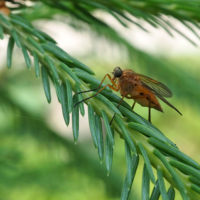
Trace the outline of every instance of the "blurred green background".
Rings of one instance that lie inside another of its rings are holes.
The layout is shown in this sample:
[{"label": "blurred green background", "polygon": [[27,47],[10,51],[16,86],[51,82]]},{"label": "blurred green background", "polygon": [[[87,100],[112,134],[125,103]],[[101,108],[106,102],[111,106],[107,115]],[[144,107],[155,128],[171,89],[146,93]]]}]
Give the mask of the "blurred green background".
[{"label": "blurred green background", "polygon": [[[120,139],[117,134],[115,138],[116,142],[114,152],[113,169],[109,177],[107,175],[105,161],[101,164],[91,138],[87,119],[87,115],[81,119],[81,123],[78,143],[75,145],[72,138],[72,134],[71,125],[66,128],[62,115],[61,107],[58,103],[54,88],[51,86],[52,98],[52,103],[49,105],[46,100],[41,79],[35,78],[34,69],[30,70],[26,69],[21,53],[15,48],[12,68],[9,70],[6,68],[5,59],[2,59],[0,70],[0,200],[36,200],[97,199],[105,199],[110,200],[119,199],[126,172],[126,166],[124,148],[124,141]],[[83,53],[79,53],[72,55],[93,69],[97,77],[100,81],[105,74],[111,72],[115,66],[119,66],[123,69],[131,69],[139,73],[146,75],[163,83],[171,89],[174,95],[169,101],[172,104],[184,115],[182,116],[165,104],[161,102],[164,113],[152,110],[152,123],[156,126],[172,141],[177,145],[179,149],[199,163],[200,163],[200,77],[199,54],[190,54],[186,53],[172,56],[164,54],[158,56],[154,54],[149,54],[137,49],[130,59],[122,49],[112,46],[110,52],[115,49],[118,53],[105,57],[99,54],[104,49],[89,50]],[[133,184],[130,199],[141,200],[141,195],[142,158]],[[135,111],[147,119],[148,117],[148,109],[136,104]],[[6,50],[2,45],[1,50],[1,54],[5,54]],[[126,101],[132,105],[131,99]],[[69,49],[67,53],[71,53]],[[182,198],[177,197],[177,200]]]}]

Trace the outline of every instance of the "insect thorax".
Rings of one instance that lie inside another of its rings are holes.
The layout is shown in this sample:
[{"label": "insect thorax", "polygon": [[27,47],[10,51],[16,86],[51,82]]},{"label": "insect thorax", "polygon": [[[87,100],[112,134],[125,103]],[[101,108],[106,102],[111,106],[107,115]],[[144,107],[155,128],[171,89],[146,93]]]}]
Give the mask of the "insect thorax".
[{"label": "insect thorax", "polygon": [[136,84],[135,81],[132,80],[126,77],[121,77],[119,78],[117,84],[118,82],[118,88],[120,91],[120,92],[122,96],[125,92],[128,96],[129,93],[130,95],[132,91],[133,91]]}]

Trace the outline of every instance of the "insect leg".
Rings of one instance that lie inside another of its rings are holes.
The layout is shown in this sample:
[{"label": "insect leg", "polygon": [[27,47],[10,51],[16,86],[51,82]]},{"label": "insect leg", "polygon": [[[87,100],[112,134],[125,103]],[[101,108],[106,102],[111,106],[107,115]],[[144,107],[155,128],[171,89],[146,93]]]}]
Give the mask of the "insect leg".
[{"label": "insect leg", "polygon": [[[147,99],[149,102],[149,115],[148,120],[151,124],[151,99],[150,95],[146,94],[144,95],[139,95],[131,97],[126,96],[127,99],[136,99],[147,98]],[[134,107],[135,102],[133,105]]]},{"label": "insect leg", "polygon": [[135,100],[132,106],[132,110],[133,110],[136,103],[136,102]]},{"label": "insect leg", "polygon": [[[117,107],[118,109],[120,105],[122,103],[123,99],[126,95],[127,94],[124,94],[121,99]],[[113,121],[116,114],[117,113],[115,113],[110,122],[110,126],[112,124],[112,120]]]},{"label": "insect leg", "polygon": [[114,87],[108,84],[106,85],[102,88],[100,89],[102,90],[100,90],[95,94],[90,97],[89,97],[85,99],[84,99],[76,104],[75,103],[74,107],[78,105],[78,104],[87,100],[95,96],[108,86],[110,88],[115,91],[117,91],[119,90]]},{"label": "insect leg", "polygon": [[149,98],[149,118],[148,120],[151,124],[151,98],[148,94]]},{"label": "insect leg", "polygon": [[103,83],[106,77],[108,76],[108,77],[113,84],[115,88],[116,87],[117,87],[115,82],[114,82],[109,74],[106,74],[97,88],[85,91],[82,91],[75,94],[75,95],[88,92],[94,91],[99,89]]}]

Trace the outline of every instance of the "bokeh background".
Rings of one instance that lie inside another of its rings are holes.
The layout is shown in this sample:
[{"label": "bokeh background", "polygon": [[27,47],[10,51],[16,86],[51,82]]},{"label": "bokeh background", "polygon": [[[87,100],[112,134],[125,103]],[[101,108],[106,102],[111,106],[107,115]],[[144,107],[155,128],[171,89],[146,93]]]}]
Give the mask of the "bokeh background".
[{"label": "bokeh background", "polygon": [[[80,118],[80,126],[79,139],[76,146],[73,141],[71,124],[66,128],[62,115],[61,107],[57,100],[55,89],[51,86],[52,102],[49,106],[46,100],[41,78],[36,79],[34,69],[27,70],[21,53],[16,47],[14,51],[13,62],[11,70],[6,69],[6,49],[8,38],[6,35],[4,40],[0,42],[0,163],[0,200],[44,200],[89,199],[112,200],[119,199],[126,172],[124,142],[116,135],[116,143],[114,151],[113,168],[111,174],[107,176],[105,162],[100,163],[97,152],[93,145],[88,124],[87,113],[84,118]],[[104,38],[100,38],[89,30],[78,31],[64,22],[44,20],[34,21],[34,25],[38,27],[53,37],[64,50],[91,68],[100,81],[106,73],[111,73],[114,67],[119,66],[123,69],[130,69],[162,82],[172,90],[173,96],[169,101],[184,115],[182,116],[161,101],[164,113],[152,110],[152,123],[156,126],[172,141],[177,145],[179,149],[199,163],[200,163],[200,62],[199,40],[185,28],[176,21],[171,19],[174,25],[197,43],[197,48],[185,39],[175,33],[173,39],[163,30],[156,29],[141,21],[142,25],[149,30],[148,34],[130,24],[130,28],[126,29],[121,26],[111,17],[100,12],[95,14],[113,26],[135,48],[135,52],[128,53],[126,49],[110,42]],[[133,185],[130,199],[141,200],[142,158]],[[148,119],[148,109],[137,104],[134,111]],[[131,105],[132,100],[125,100]],[[181,198],[177,195],[177,200]]]}]

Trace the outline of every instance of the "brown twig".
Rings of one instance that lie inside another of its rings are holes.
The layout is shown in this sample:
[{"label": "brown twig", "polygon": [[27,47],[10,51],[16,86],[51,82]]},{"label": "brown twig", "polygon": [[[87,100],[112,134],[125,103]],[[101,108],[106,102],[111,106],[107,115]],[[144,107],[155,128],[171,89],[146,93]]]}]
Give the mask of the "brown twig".
[{"label": "brown twig", "polygon": [[0,0],[0,12],[2,12],[4,14],[9,15],[10,13],[10,9],[8,8],[7,7],[5,3],[5,0]]}]

